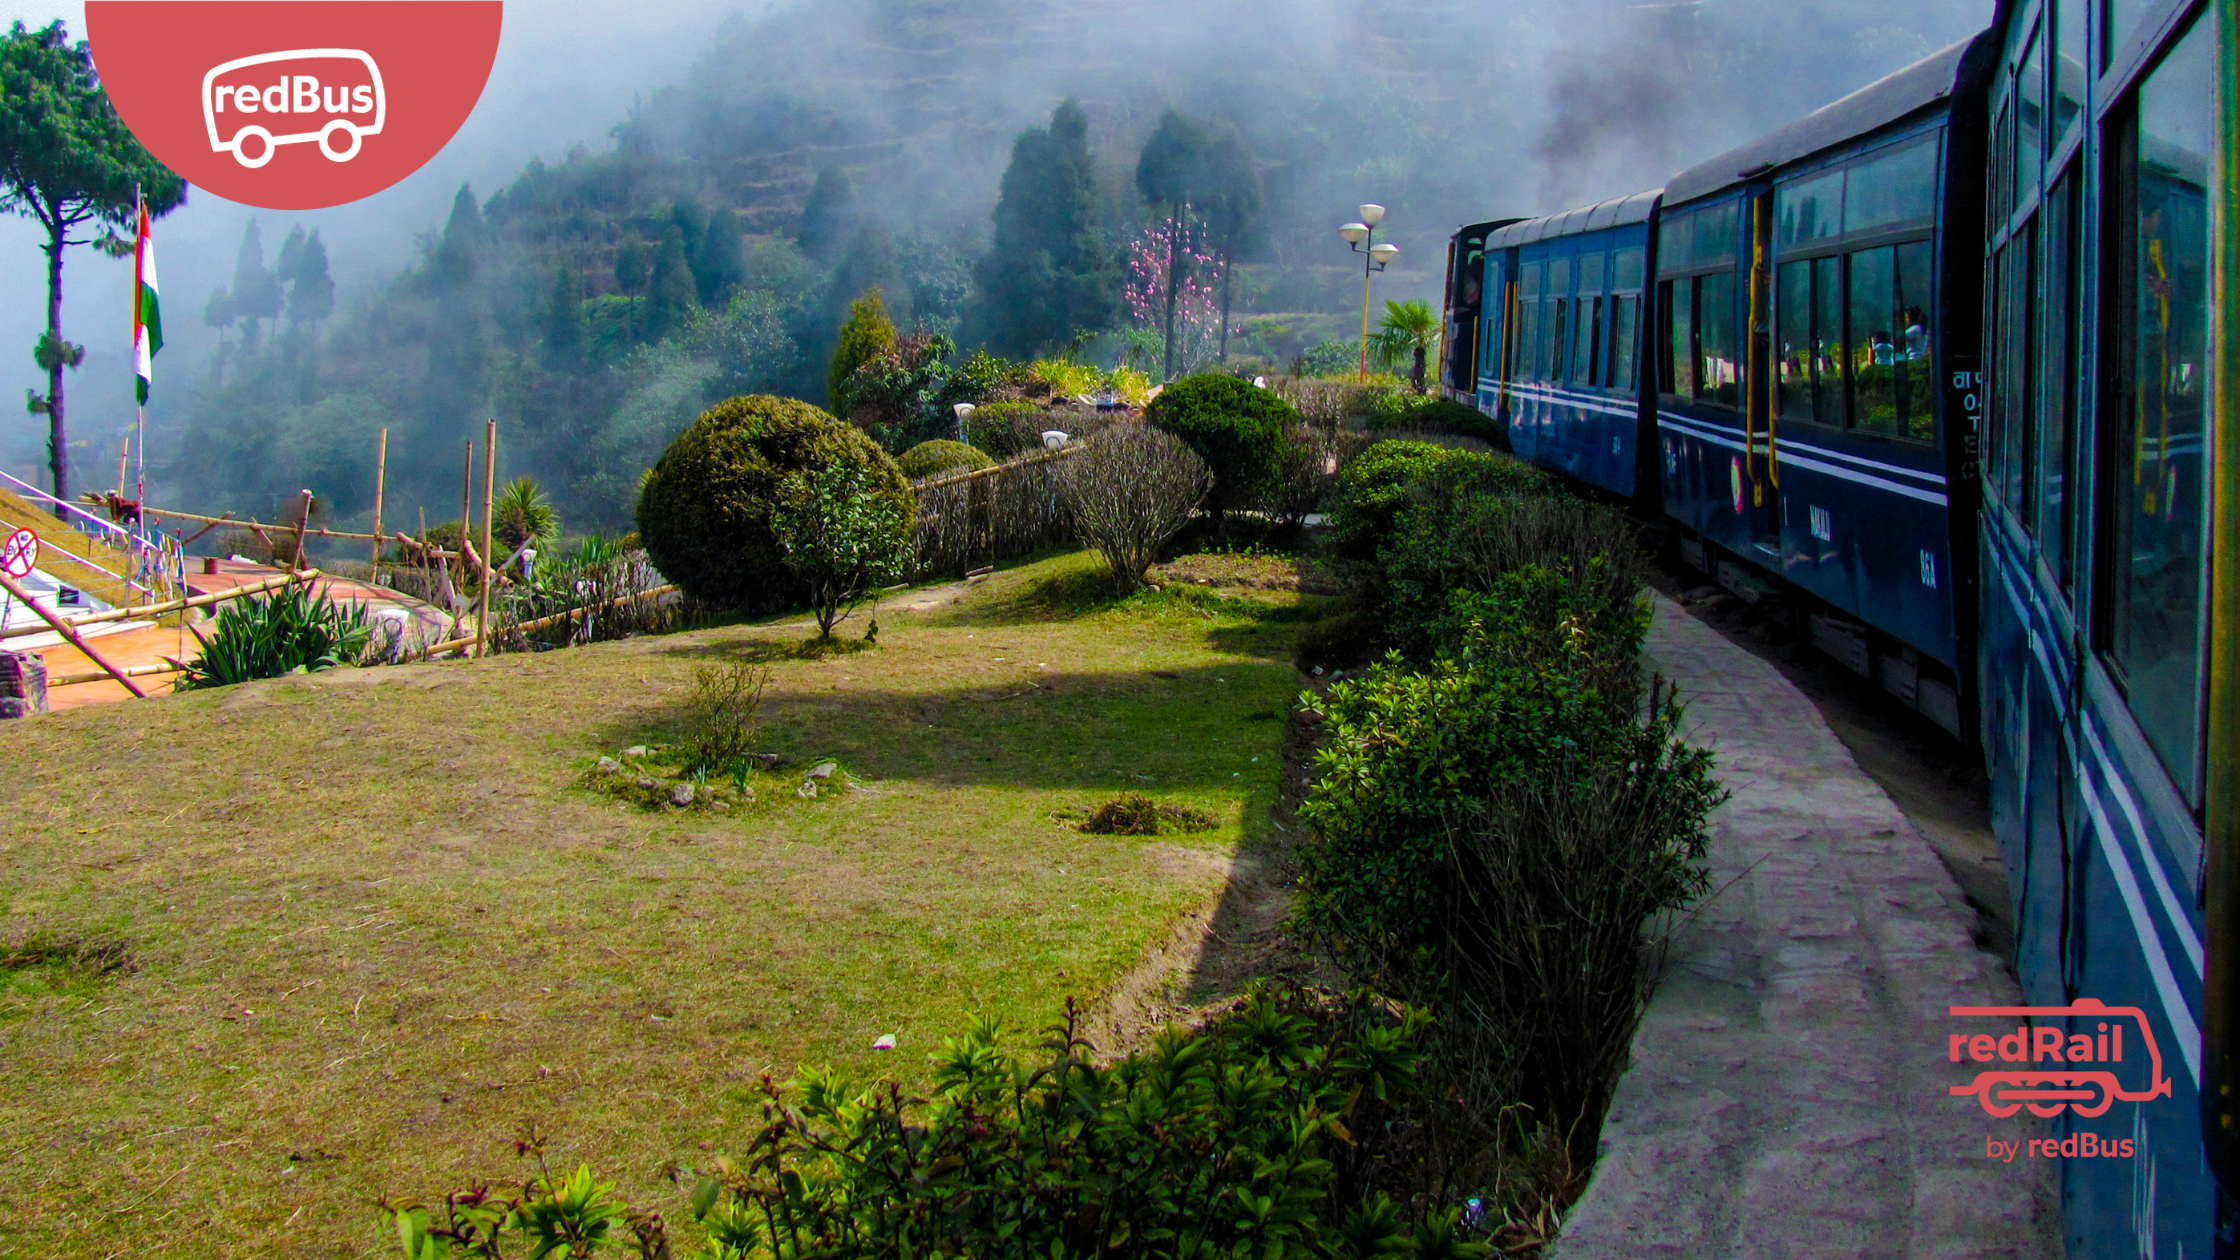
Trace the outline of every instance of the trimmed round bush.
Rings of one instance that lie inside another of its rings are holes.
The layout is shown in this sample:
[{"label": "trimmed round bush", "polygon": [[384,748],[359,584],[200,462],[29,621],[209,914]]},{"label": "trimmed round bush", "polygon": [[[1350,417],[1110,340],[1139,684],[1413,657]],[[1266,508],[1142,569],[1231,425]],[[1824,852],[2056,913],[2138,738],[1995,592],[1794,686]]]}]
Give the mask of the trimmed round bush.
[{"label": "trimmed round bush", "polygon": [[914,481],[950,474],[974,471],[994,466],[995,461],[983,452],[970,445],[948,439],[933,439],[914,446],[897,458],[897,465],[904,476]]},{"label": "trimmed round bush", "polygon": [[1274,392],[1221,373],[1200,373],[1170,384],[1146,407],[1145,421],[1182,439],[1202,458],[1215,479],[1208,506],[1216,513],[1245,505],[1273,476],[1288,429],[1301,422],[1297,410]]},{"label": "trimmed round bush", "polygon": [[783,477],[847,462],[863,467],[880,495],[891,495],[915,514],[915,495],[895,463],[867,434],[808,403],[758,394],[715,404],[671,443],[644,480],[637,510],[638,531],[649,560],[692,597],[725,607],[759,612],[798,604],[806,593],[802,581],[788,574],[772,525],[773,498]]}]

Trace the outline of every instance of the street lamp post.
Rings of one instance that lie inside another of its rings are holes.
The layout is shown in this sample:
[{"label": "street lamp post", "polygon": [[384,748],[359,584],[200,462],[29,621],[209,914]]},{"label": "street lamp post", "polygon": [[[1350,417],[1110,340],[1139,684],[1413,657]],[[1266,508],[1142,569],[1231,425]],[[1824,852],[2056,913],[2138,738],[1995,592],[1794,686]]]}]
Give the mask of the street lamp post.
[{"label": "street lamp post", "polygon": [[1374,232],[1385,212],[1383,205],[1365,204],[1358,207],[1361,220],[1341,225],[1339,233],[1353,251],[1364,255],[1364,294],[1362,316],[1360,379],[1365,383],[1368,375],[1368,346],[1371,300],[1371,283],[1374,272],[1385,270],[1399,252],[1397,245],[1373,243]]}]

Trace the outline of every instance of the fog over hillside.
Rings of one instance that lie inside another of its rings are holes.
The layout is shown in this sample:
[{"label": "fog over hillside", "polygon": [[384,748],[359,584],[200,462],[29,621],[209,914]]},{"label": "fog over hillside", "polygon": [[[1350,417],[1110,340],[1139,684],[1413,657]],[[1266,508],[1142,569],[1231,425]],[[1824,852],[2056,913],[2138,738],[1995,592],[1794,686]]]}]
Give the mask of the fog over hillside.
[{"label": "fog over hillside", "polygon": [[[1264,169],[1270,205],[1251,290],[1265,309],[1345,309],[1348,257],[1333,231],[1359,201],[1382,201],[1404,259],[1390,291],[1424,293],[1452,226],[1471,219],[1541,212],[1659,184],[1675,169],[1745,140],[1970,33],[1989,19],[1990,0],[1897,0],[1871,7],[1812,0],[1704,0],[1666,5],[1584,0],[1401,0],[1370,8],[1309,0],[837,0],[754,5],[543,0],[511,5],[496,67],[479,107],[450,149],[400,186],[356,205],[310,214],[252,211],[200,192],[158,227],[170,338],[151,414],[177,452],[150,451],[167,468],[227,406],[188,404],[209,371],[216,335],[199,320],[208,298],[230,278],[245,221],[258,219],[269,256],[293,225],[322,231],[340,293],[322,368],[345,376],[349,347],[333,342],[426,255],[463,183],[492,208],[491,264],[497,304],[539,300],[553,266],[579,270],[596,295],[618,249],[656,207],[678,198],[737,213],[748,239],[791,236],[820,169],[843,168],[857,189],[856,213],[911,251],[953,250],[952,275],[987,245],[989,215],[1014,136],[1071,95],[1087,109],[1110,231],[1123,236],[1146,217],[1131,180],[1137,149],[1168,106],[1236,130]],[[69,384],[80,474],[114,464],[114,433],[130,418],[125,265],[79,249],[68,264],[65,333],[93,350]],[[37,237],[22,219],[0,227],[0,346],[0,387],[41,383],[29,353],[43,315]],[[274,484],[305,481],[278,441],[342,386],[310,383],[258,422],[278,461]],[[19,476],[41,461],[42,420],[21,414],[0,428],[0,463]],[[426,415],[504,408],[505,389],[423,401]],[[15,4],[0,12],[35,25],[58,16],[81,31],[82,8]],[[797,339],[821,307],[786,310]],[[228,485],[222,476],[192,488],[211,495]]]}]

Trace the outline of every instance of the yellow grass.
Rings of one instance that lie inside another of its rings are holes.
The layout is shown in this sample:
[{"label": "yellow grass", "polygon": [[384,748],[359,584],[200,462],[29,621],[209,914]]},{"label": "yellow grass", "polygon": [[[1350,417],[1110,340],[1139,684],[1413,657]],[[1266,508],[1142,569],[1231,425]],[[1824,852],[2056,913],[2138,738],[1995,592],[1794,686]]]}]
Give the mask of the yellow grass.
[{"label": "yellow grass", "polygon": [[[1267,820],[1295,676],[1267,604],[1150,595],[1103,612],[1077,598],[1081,556],[999,574],[950,607],[881,615],[880,649],[807,661],[771,651],[802,628],[742,626],[484,662],[348,671],[64,713],[0,726],[0,960],[0,1119],[0,1256],[114,1257],[387,1255],[370,1201],[522,1175],[509,1143],[521,1121],[535,1119],[561,1160],[589,1159],[637,1199],[684,1214],[659,1165],[708,1159],[744,1132],[754,1082],[817,1062],[918,1077],[923,1055],[981,1011],[1030,1029],[1137,962],[1149,942],[1219,891],[1227,853]],[[720,817],[641,811],[583,789],[582,771],[600,753],[664,736],[698,664],[734,654],[775,659],[765,748],[797,759],[836,757],[861,783],[845,795]],[[1217,831],[1156,839],[1089,836],[1062,823],[1125,789],[1212,813]],[[114,974],[25,951],[123,942],[130,964]],[[885,1032],[900,1036],[894,1055],[868,1049]],[[1056,574],[1057,603],[1028,592]]]}]

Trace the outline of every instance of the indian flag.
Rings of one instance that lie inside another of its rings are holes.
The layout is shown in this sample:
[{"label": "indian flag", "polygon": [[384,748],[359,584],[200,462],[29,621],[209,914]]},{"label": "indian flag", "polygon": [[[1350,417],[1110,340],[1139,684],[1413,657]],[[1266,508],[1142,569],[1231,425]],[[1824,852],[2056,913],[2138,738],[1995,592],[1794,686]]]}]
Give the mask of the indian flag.
[{"label": "indian flag", "polygon": [[152,377],[152,360],[163,344],[156,269],[148,214],[142,203],[138,208],[135,260],[135,300],[133,326],[137,401],[144,405],[148,399]]}]

